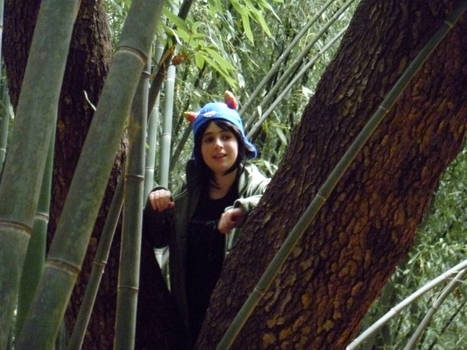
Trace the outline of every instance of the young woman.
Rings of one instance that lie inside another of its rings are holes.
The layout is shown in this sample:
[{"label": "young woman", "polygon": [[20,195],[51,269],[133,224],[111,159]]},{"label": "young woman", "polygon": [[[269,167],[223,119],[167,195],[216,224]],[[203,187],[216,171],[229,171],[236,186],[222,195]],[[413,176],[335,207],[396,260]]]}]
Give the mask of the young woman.
[{"label": "young woman", "polygon": [[[227,103],[209,103],[201,109],[192,123],[194,139],[193,159],[188,162],[186,173],[186,185],[181,193],[174,197],[168,189],[157,188],[150,193],[144,213],[143,226],[143,250],[149,241],[153,247],[160,248],[168,245],[170,254],[169,266],[171,290],[179,313],[189,334],[191,345],[196,340],[208,306],[210,296],[220,275],[224,257],[232,247],[238,235],[238,230],[250,210],[257,204],[269,181],[254,165],[245,163],[248,158],[256,157],[257,153],[255,146],[246,138],[240,116],[235,109],[237,103],[227,93],[225,99]],[[144,269],[142,261],[142,274]]]}]

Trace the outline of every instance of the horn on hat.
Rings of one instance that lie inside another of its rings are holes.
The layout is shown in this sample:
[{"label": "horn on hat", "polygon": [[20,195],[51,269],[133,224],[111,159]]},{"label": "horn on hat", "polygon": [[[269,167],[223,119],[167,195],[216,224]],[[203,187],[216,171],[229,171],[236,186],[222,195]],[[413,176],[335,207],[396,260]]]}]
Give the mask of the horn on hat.
[{"label": "horn on hat", "polygon": [[187,112],[184,112],[185,119],[191,124],[195,119],[198,115],[200,113],[189,111],[185,111]]},{"label": "horn on hat", "polygon": [[226,104],[229,108],[234,109],[236,110],[238,106],[237,101],[232,92],[231,92],[227,90],[224,94],[224,100]]}]

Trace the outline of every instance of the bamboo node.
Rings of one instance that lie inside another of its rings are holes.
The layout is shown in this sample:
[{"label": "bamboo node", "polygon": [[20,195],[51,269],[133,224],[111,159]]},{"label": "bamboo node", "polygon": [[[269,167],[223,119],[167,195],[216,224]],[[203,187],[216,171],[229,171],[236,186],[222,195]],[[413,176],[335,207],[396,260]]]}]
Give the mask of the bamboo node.
[{"label": "bamboo node", "polygon": [[55,269],[68,274],[74,278],[79,274],[81,270],[80,266],[79,266],[58,258],[48,258],[46,262],[46,268],[49,267],[53,269]]},{"label": "bamboo node", "polygon": [[453,23],[450,21],[446,19],[445,18],[444,22],[451,30],[454,26],[454,23]]},{"label": "bamboo node", "polygon": [[33,230],[32,227],[29,226],[23,223],[10,220],[1,220],[0,218],[0,227],[2,226],[8,228],[14,228],[19,229],[19,232],[25,234],[28,238],[30,237]]},{"label": "bamboo node", "polygon": [[120,52],[125,52],[130,54],[138,58],[142,63],[144,66],[146,63],[148,58],[146,54],[140,50],[139,49],[127,46],[121,46],[117,49],[116,54],[117,54]]},{"label": "bamboo node", "polygon": [[259,295],[264,295],[266,291],[265,289],[260,288],[256,286],[254,289],[254,293],[261,294]]},{"label": "bamboo node", "polygon": [[381,106],[377,107],[385,112],[383,113],[387,113],[388,112],[388,108],[382,104],[379,105]]},{"label": "bamboo node", "polygon": [[93,263],[95,266],[101,267],[105,267],[107,263],[107,260],[97,261],[99,260],[94,260]]},{"label": "bamboo node", "polygon": [[139,287],[137,287],[129,285],[120,285],[119,284],[118,289],[126,289],[131,290],[137,292],[139,291]]},{"label": "bamboo node", "polygon": [[37,211],[35,215],[35,219],[39,219],[44,221],[48,223],[49,219],[49,214],[47,212],[43,212]]},{"label": "bamboo node", "polygon": [[325,202],[327,200],[326,196],[325,196],[319,192],[316,194],[316,196],[319,200],[320,199],[321,202]]},{"label": "bamboo node", "polygon": [[131,179],[129,178],[135,179],[140,182],[144,181],[144,176],[136,174],[126,174],[125,177],[127,179]]}]

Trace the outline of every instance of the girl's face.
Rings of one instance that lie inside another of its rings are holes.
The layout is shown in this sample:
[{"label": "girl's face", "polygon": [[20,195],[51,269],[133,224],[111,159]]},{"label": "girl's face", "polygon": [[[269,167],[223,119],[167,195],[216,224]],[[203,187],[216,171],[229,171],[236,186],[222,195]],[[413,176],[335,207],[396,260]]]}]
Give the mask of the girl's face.
[{"label": "girl's face", "polygon": [[217,126],[214,122],[210,122],[203,135],[201,141],[201,154],[205,163],[213,172],[216,175],[223,176],[234,164],[238,155],[238,142],[233,132],[228,130],[224,130]]}]

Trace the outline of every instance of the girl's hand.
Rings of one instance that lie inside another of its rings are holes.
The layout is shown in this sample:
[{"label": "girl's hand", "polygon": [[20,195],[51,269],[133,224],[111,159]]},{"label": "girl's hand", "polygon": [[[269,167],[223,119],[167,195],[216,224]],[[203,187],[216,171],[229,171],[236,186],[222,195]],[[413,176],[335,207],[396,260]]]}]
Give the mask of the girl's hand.
[{"label": "girl's hand", "polygon": [[174,208],[175,204],[173,200],[172,201],[172,196],[170,191],[164,189],[160,189],[150,193],[148,198],[151,205],[152,209],[160,212],[164,211],[168,209]]},{"label": "girl's hand", "polygon": [[217,228],[219,232],[226,234],[230,233],[233,228],[240,226],[243,221],[245,217],[244,211],[240,208],[234,208],[228,210],[222,214],[219,220]]}]

